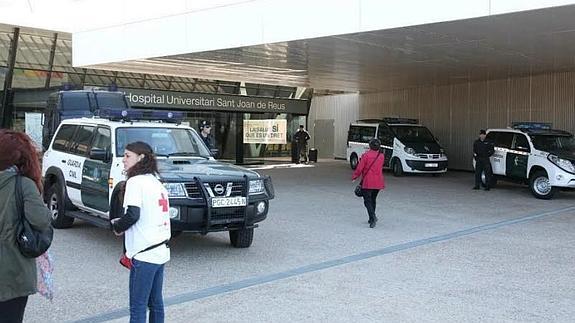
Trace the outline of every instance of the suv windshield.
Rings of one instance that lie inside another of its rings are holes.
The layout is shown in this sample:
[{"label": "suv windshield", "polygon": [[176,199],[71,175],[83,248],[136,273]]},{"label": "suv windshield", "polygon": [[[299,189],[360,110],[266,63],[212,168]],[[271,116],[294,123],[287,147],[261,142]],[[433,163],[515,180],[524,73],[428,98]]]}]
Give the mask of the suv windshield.
[{"label": "suv windshield", "polygon": [[536,149],[544,151],[569,150],[575,150],[575,140],[573,136],[562,135],[546,135],[538,134],[536,135],[530,135],[534,146]]},{"label": "suv windshield", "polygon": [[137,141],[141,141],[150,145],[157,156],[198,156],[208,158],[211,156],[209,152],[198,135],[191,130],[187,129],[161,128],[145,127],[132,127],[128,128],[118,128],[116,131],[116,152],[117,156],[123,156],[124,152],[124,147],[129,143]]},{"label": "suv windshield", "polygon": [[420,126],[404,126],[392,125],[391,128],[395,133],[396,137],[403,142],[435,142],[435,139],[431,133],[426,127]]}]

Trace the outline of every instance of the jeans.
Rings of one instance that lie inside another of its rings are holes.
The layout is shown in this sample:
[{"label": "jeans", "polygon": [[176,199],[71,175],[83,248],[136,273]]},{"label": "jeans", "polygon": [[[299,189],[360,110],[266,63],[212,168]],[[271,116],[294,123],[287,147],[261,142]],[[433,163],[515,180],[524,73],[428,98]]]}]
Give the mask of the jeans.
[{"label": "jeans", "polygon": [[363,193],[364,206],[366,207],[369,217],[369,223],[373,222],[376,218],[375,210],[376,208],[376,201],[379,190],[377,189],[362,189]]},{"label": "jeans", "polygon": [[21,323],[23,320],[24,313],[28,298],[28,295],[23,297],[19,297],[12,299],[6,301],[0,302],[0,323]]},{"label": "jeans", "polygon": [[133,266],[130,272],[129,290],[130,296],[130,323],[145,323],[147,308],[150,309],[149,323],[164,323],[164,308],[162,292],[163,284],[164,265],[154,264],[132,259]]}]

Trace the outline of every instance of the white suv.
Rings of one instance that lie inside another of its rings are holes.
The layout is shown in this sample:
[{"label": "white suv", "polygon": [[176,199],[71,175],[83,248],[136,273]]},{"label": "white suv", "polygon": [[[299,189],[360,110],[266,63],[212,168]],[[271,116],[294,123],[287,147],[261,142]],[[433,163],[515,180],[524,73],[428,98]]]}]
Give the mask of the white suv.
[{"label": "white suv", "polygon": [[[159,177],[169,193],[171,226],[175,234],[185,231],[205,234],[209,232],[229,231],[232,246],[243,248],[251,246],[255,224],[266,219],[270,200],[275,196],[270,178],[240,167],[216,161],[195,130],[187,126],[175,123],[117,120],[115,115],[111,119],[95,117],[63,120],[43,157],[43,173],[45,184],[45,199],[52,212],[52,225],[57,228],[66,228],[71,226],[76,217],[102,227],[109,227],[109,219],[118,215],[109,211],[118,205],[118,183],[125,180],[122,161],[125,145],[135,141],[142,141],[150,144],[158,158]],[[160,118],[158,111],[152,113],[155,119]]]},{"label": "white suv", "polygon": [[528,183],[532,193],[536,197],[542,199],[551,199],[558,188],[575,188],[575,140],[572,134],[566,131],[551,129],[551,125],[547,123],[534,123],[525,122],[521,123],[514,123],[512,129],[488,129],[486,138],[494,144],[495,152],[490,159],[494,176],[491,185],[495,184],[497,179],[502,179],[519,182]]}]

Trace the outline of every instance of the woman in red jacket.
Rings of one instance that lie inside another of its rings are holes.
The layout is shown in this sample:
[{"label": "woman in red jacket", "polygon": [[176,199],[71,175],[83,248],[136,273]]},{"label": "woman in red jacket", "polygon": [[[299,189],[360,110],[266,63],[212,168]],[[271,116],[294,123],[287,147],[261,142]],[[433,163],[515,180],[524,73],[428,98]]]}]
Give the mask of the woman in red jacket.
[{"label": "woman in red jacket", "polygon": [[370,228],[374,228],[378,219],[375,213],[377,196],[380,190],[384,189],[385,187],[383,175],[384,154],[380,152],[381,141],[377,139],[372,139],[369,143],[370,150],[362,155],[358,165],[353,174],[352,179],[354,182],[358,177],[362,176],[362,189],[364,204],[368,212]]}]

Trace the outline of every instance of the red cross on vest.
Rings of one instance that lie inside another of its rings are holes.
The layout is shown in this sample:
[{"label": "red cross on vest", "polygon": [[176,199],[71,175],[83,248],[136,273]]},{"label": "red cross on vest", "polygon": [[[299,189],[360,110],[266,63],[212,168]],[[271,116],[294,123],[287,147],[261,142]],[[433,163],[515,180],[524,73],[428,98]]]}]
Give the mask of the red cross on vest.
[{"label": "red cross on vest", "polygon": [[162,206],[162,212],[167,212],[168,210],[168,200],[165,198],[163,193],[161,193],[161,199],[158,200],[159,206]]}]

